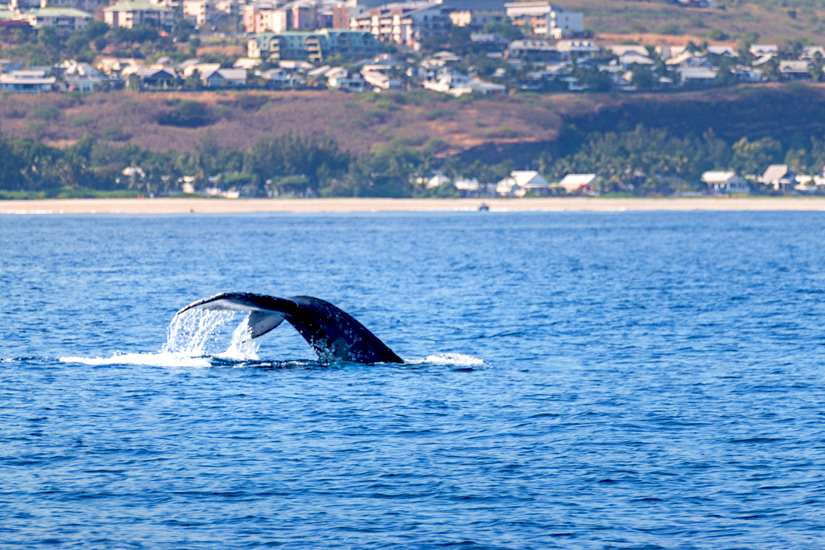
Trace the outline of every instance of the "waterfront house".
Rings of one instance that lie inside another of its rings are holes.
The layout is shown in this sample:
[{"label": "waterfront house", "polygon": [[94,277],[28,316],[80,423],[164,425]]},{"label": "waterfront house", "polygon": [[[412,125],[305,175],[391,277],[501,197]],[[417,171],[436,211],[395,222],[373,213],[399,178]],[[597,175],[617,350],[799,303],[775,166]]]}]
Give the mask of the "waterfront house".
[{"label": "waterfront house", "polygon": [[557,187],[562,187],[567,194],[579,194],[591,192],[593,186],[599,179],[597,175],[592,173],[590,174],[567,174],[557,185]]},{"label": "waterfront house", "polygon": [[760,178],[763,184],[771,186],[777,191],[781,191],[786,192],[793,191],[797,182],[795,173],[786,165],[770,165]]},{"label": "waterfront house", "polygon": [[461,177],[453,181],[453,185],[463,197],[476,197],[488,194],[487,192],[486,185],[481,184],[477,178],[472,178],[470,179]]},{"label": "waterfront house", "polygon": [[746,193],[750,190],[746,180],[732,171],[707,171],[702,174],[701,179],[708,187],[710,193],[715,194],[724,194],[726,195],[738,193]]},{"label": "waterfront house", "polygon": [[529,193],[539,195],[545,195],[549,193],[550,185],[537,171],[513,171],[510,175],[497,183],[496,188],[496,194],[509,197],[523,197]]}]

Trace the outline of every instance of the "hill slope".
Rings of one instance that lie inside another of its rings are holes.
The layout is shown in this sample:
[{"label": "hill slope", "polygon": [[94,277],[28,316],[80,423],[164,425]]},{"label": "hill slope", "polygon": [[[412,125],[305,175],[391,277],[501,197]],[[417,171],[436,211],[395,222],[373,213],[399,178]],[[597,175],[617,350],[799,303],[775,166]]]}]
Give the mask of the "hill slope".
[{"label": "hill slope", "polygon": [[263,134],[329,135],[347,150],[361,154],[388,144],[430,150],[442,157],[457,155],[493,162],[506,158],[525,159],[538,150],[560,150],[582,133],[629,130],[638,125],[665,129],[673,135],[701,134],[709,129],[726,140],[771,136],[783,142],[825,136],[825,85],[753,85],[735,89],[675,94],[633,95],[574,95],[520,96],[469,101],[444,100],[441,96],[419,93],[385,96],[344,94],[335,92],[156,94],[111,93],[82,96],[55,95],[6,95],[0,103],[0,126],[6,139],[28,137],[59,145],[69,145],[86,134],[124,143],[129,142],[154,151],[191,151],[198,140],[211,133],[223,149],[247,149]]}]

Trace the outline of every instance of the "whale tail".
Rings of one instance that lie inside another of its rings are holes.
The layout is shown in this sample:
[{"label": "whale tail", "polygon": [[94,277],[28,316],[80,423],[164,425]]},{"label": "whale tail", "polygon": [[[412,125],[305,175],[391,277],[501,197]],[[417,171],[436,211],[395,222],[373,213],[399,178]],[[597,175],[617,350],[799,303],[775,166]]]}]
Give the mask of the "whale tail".
[{"label": "whale tail", "polygon": [[271,331],[285,321],[291,324],[309,344],[321,362],[345,361],[363,363],[403,363],[402,359],[357,320],[331,303],[309,296],[299,296],[284,298],[248,293],[221,293],[192,303],[179,310],[177,315],[195,309],[249,312],[248,324],[249,338],[257,338]]}]

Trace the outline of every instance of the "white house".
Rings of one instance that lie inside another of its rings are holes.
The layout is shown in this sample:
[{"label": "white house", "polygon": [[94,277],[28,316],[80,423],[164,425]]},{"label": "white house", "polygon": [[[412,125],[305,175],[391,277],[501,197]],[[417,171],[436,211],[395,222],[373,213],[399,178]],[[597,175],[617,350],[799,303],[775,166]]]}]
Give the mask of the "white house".
[{"label": "white house", "polygon": [[732,171],[707,171],[702,174],[701,179],[703,183],[707,184],[711,193],[716,194],[722,194],[745,193],[749,192],[749,187],[746,180]]},{"label": "white house", "polygon": [[497,183],[496,188],[496,193],[502,196],[523,197],[529,193],[540,194],[547,194],[550,188],[550,184],[536,171],[513,171],[510,175]]},{"label": "white house", "polygon": [[594,183],[598,180],[598,176],[595,174],[568,174],[558,183],[558,187],[562,187],[568,194],[587,192],[591,190]]},{"label": "white house", "polygon": [[357,72],[351,73],[342,67],[335,67],[330,69],[324,74],[329,88],[345,91],[356,92],[361,92],[365,90],[365,81],[361,74]]},{"label": "white house", "polygon": [[579,35],[584,31],[583,18],[583,13],[566,10],[547,1],[535,0],[508,2],[504,5],[506,14],[516,25],[530,27],[535,35],[558,39],[569,36]]},{"label": "white house", "polygon": [[18,70],[7,73],[0,74],[0,91],[21,92],[42,92],[54,90],[56,85],[56,78],[51,76],[47,76],[45,70]]},{"label": "white house", "polygon": [[213,71],[200,73],[200,78],[204,86],[211,88],[231,88],[242,87],[246,85],[247,77],[247,71],[244,69],[219,68]]},{"label": "white house", "polygon": [[28,22],[31,26],[36,28],[45,27],[51,27],[69,32],[73,32],[82,28],[93,19],[93,14],[81,10],[65,7],[44,7],[36,10],[23,13],[22,18]]},{"label": "white house", "polygon": [[380,90],[401,89],[401,82],[399,79],[393,78],[377,70],[362,70],[361,73],[366,83],[373,87],[375,89]]},{"label": "white house", "polygon": [[466,178],[458,178],[453,183],[454,187],[463,195],[461,196],[470,197],[479,196],[485,193],[485,186],[482,185],[477,178],[468,179]]},{"label": "white house", "polygon": [[450,182],[450,179],[446,175],[439,171],[437,171],[430,177],[419,177],[416,181],[417,183],[426,187],[426,189],[433,189],[437,188],[446,183]]},{"label": "white house", "polygon": [[160,25],[164,24],[172,18],[172,12],[157,5],[147,2],[124,1],[103,8],[104,22],[112,27],[134,28],[134,27],[144,23]]},{"label": "white house", "polygon": [[786,165],[770,165],[763,174],[761,180],[765,185],[769,185],[778,191],[792,191],[797,182],[795,173]]}]

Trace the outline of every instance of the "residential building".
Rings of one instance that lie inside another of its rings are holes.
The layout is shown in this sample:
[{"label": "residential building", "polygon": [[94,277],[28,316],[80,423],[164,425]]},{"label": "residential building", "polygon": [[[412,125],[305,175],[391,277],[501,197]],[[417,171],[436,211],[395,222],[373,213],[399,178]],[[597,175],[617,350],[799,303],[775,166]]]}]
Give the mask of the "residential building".
[{"label": "residential building", "polygon": [[513,41],[509,44],[505,55],[508,59],[532,62],[550,63],[562,61],[562,55],[556,45],[546,40],[523,39]]},{"label": "residential building", "polygon": [[502,196],[519,197],[523,197],[529,193],[541,195],[547,194],[550,189],[550,185],[537,171],[513,171],[510,175],[497,183],[496,188],[496,193]]},{"label": "residential building", "polygon": [[556,47],[560,53],[563,60],[579,60],[592,58],[596,57],[599,51],[599,47],[595,45],[592,41],[586,40],[560,40],[556,43]]},{"label": "residential building", "polygon": [[746,193],[750,191],[747,181],[732,171],[707,171],[702,174],[701,180],[708,186],[709,191],[713,194],[725,194]]},{"label": "residential building", "polygon": [[93,14],[112,3],[111,1],[107,0],[40,0],[39,5],[40,8],[69,8],[79,10]]},{"label": "residential building", "polygon": [[333,11],[340,2],[331,1],[297,0],[285,4],[265,0],[247,4],[243,9],[243,22],[247,33],[254,34],[268,32],[282,33],[289,31],[311,31],[334,26]]},{"label": "residential building", "polygon": [[677,72],[683,85],[689,88],[708,86],[714,84],[718,76],[718,69],[713,67],[678,67]]},{"label": "residential building", "polygon": [[533,36],[558,39],[566,37],[580,36],[584,30],[582,13],[570,11],[554,5],[550,2],[538,0],[529,0],[525,1],[511,2],[505,4],[506,15],[517,25],[531,28]]},{"label": "residential building", "polygon": [[9,0],[8,9],[13,12],[20,12],[33,9],[41,8],[41,0]]},{"label": "residential building", "polygon": [[22,14],[22,19],[26,20],[31,26],[36,28],[45,27],[52,27],[62,31],[73,32],[84,27],[94,16],[90,13],[72,8],[46,7],[30,11]]},{"label": "residential building", "polygon": [[129,67],[123,70],[121,75],[129,80],[136,78],[141,88],[155,90],[169,89],[178,85],[178,79],[175,70],[161,65],[145,66]]},{"label": "residential building", "polygon": [[472,30],[482,30],[488,23],[502,22],[505,17],[504,12],[499,10],[464,10],[460,11],[453,11],[449,13],[449,17],[453,26],[460,27],[466,27]]},{"label": "residential building", "polygon": [[298,87],[303,83],[303,78],[299,76],[293,71],[288,70],[282,67],[277,67],[262,72],[256,75],[264,82],[266,87],[272,89],[286,89]]},{"label": "residential building", "polygon": [[422,81],[422,86],[426,89],[459,97],[466,94],[475,93],[482,95],[496,95],[506,93],[506,86],[487,81],[475,76],[469,76],[450,69],[442,69],[435,79]]},{"label": "residential building", "polygon": [[139,64],[138,60],[133,58],[102,57],[98,59],[98,63],[95,67],[103,73],[110,76],[118,76],[128,69],[132,67],[136,68]]},{"label": "residential building", "polygon": [[382,72],[375,70],[362,70],[361,73],[365,82],[375,90],[380,90],[401,89],[401,82],[398,78],[393,78]]},{"label": "residential building", "polygon": [[213,19],[215,12],[215,8],[213,0],[183,0],[182,10],[184,16],[190,19],[197,29],[206,26],[207,22]]},{"label": "residential building", "polygon": [[0,91],[37,93],[56,90],[57,77],[47,76],[46,70],[16,70],[8,73],[0,74]]},{"label": "residential building", "polygon": [[358,31],[348,31],[324,29],[317,32],[261,33],[253,36],[248,40],[248,57],[278,60],[307,60],[313,62],[319,62],[332,55],[338,55],[344,58],[364,59],[374,56],[378,53],[379,46],[374,37],[369,33]]},{"label": "residential building", "polygon": [[91,93],[100,91],[109,87],[111,83],[109,80],[99,75],[93,75],[75,74],[73,75],[65,75],[63,79],[66,85],[66,91],[72,92]]},{"label": "residential building", "polygon": [[219,68],[213,71],[199,73],[201,83],[208,88],[238,88],[246,86],[247,82],[247,72],[245,69],[229,68]]},{"label": "residential building", "polygon": [[810,72],[812,65],[810,61],[806,60],[780,60],[778,68],[780,74],[784,80],[797,80],[810,78]]},{"label": "residential building", "polygon": [[171,11],[165,8],[146,2],[138,2],[124,1],[105,8],[103,9],[104,15],[104,22],[113,27],[133,28],[138,25],[146,23],[161,26],[166,24],[171,17]]},{"label": "residential building", "polygon": [[378,41],[406,46],[415,50],[420,49],[422,42],[431,39],[443,39],[448,35],[451,24],[448,9],[438,3],[432,2],[409,2],[405,3],[388,4],[379,8],[372,9],[351,17],[349,25],[351,29],[373,34]]},{"label": "residential building", "polygon": [[593,186],[599,178],[596,174],[568,174],[556,185],[562,188],[568,194],[586,193],[592,191]]},{"label": "residential building", "polygon": [[786,165],[770,165],[763,174],[760,180],[766,185],[772,186],[777,191],[792,191],[797,183],[796,174]]},{"label": "residential building", "polygon": [[508,47],[511,41],[496,33],[489,33],[473,32],[470,36],[470,41],[472,45],[473,51],[480,52],[504,52]]}]

